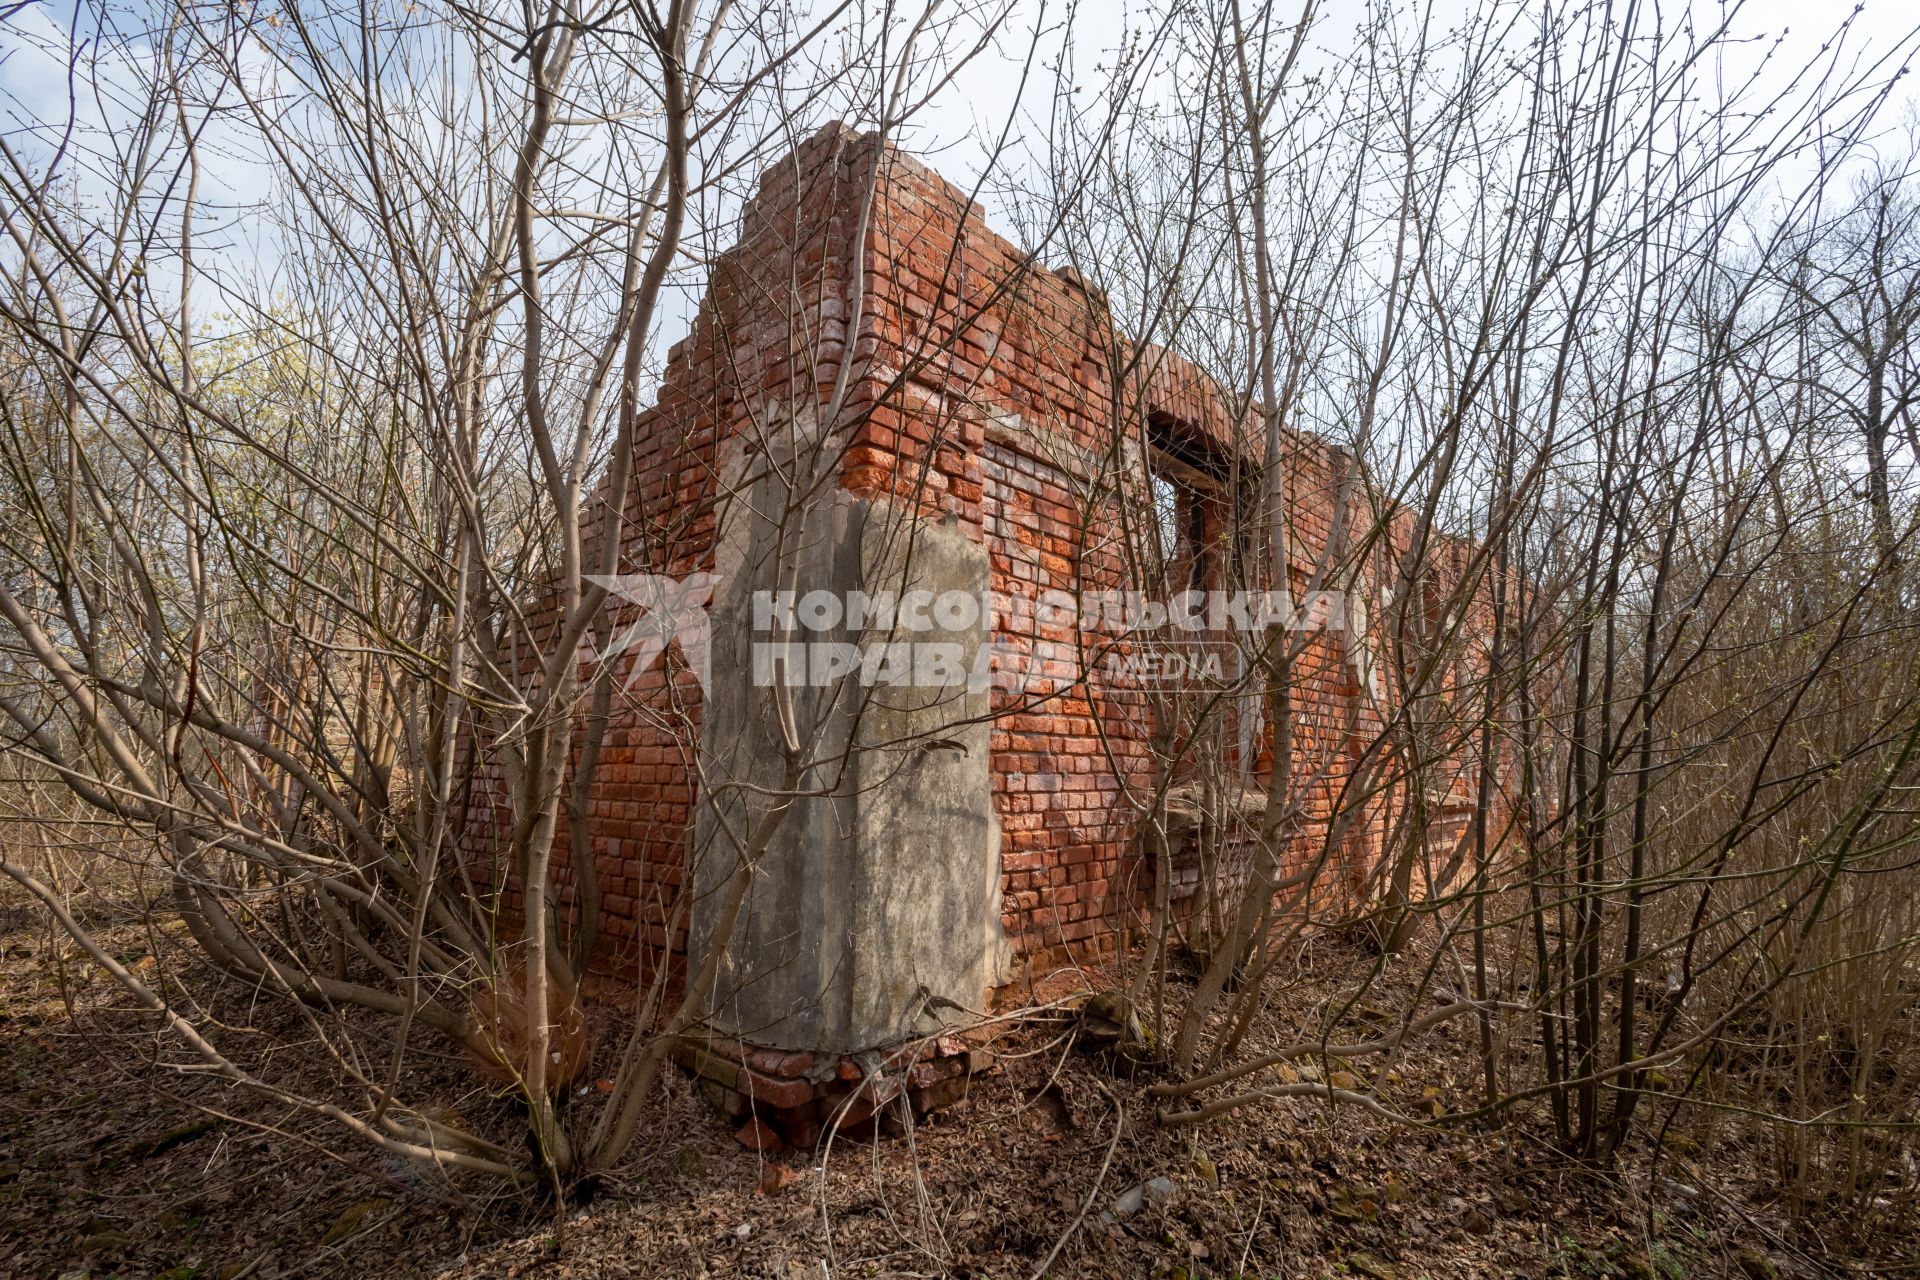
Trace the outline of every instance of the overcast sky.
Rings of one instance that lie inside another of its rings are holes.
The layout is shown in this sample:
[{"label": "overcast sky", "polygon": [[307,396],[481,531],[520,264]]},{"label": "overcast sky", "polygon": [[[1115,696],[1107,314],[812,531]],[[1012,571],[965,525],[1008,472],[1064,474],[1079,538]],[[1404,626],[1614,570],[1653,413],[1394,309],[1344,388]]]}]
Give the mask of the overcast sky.
[{"label": "overcast sky", "polygon": [[[1139,8],[1122,0],[1085,0],[1074,10],[1060,0],[1018,0],[1012,19],[994,47],[973,61],[912,125],[904,140],[957,181],[977,177],[987,153],[980,138],[998,132],[1020,91],[1022,66],[1032,32],[1040,30],[1039,61],[1057,58],[1070,19],[1077,38],[1076,78],[1090,94],[1099,91],[1099,74],[1092,69],[1124,36]],[[6,131],[13,137],[29,113],[44,121],[63,118],[69,104],[65,68],[44,46],[62,44],[74,10],[70,0],[31,0],[0,24],[0,89],[10,101]],[[1736,76],[1747,69],[1736,64],[1744,56],[1756,63],[1780,40],[1774,59],[1782,68],[1804,63],[1847,17],[1849,6],[1796,0],[1746,0],[1733,16],[1733,33],[1746,41],[1728,52],[1728,72]],[[1891,50],[1910,40],[1920,14],[1914,0],[1862,0],[1848,42],[1862,49]],[[1357,0],[1322,0],[1314,43],[1333,53],[1350,47],[1369,6]],[[1714,0],[1690,0],[1683,4],[1647,5],[1645,12],[1661,12],[1670,24],[1685,10],[1701,28],[1717,22],[1726,7]],[[1023,117],[1045,116],[1050,78],[1035,74],[1020,104]],[[1471,11],[1475,0],[1432,0],[1438,24]],[[236,193],[255,186],[246,174],[227,175]],[[140,0],[124,8],[135,13]]]},{"label": "overcast sky", "polygon": [[[1003,128],[1017,101],[1016,127],[1034,144],[1043,133],[1053,82],[1044,66],[1059,56],[1071,20],[1075,38],[1074,79],[1091,98],[1103,89],[1097,65],[1107,66],[1139,8],[1119,0],[1085,0],[1075,9],[1058,0],[1017,0],[1017,7],[994,47],[968,65],[899,139],[951,179],[967,186],[979,178],[992,138]],[[73,17],[72,0],[24,4],[0,26],[0,125],[15,148],[33,154],[32,126],[64,121],[69,111],[66,34]],[[1732,20],[1737,42],[1723,54],[1726,79],[1734,83],[1770,55],[1781,76],[1812,59],[1848,15],[1847,5],[1810,3],[1806,0],[1748,0]],[[214,137],[200,194],[207,204],[240,211],[268,195],[270,173],[246,138],[222,148]],[[1911,48],[1913,28],[1920,14],[1913,0],[1865,0],[1852,22],[1846,45],[1867,59]],[[1369,8],[1356,0],[1322,3],[1309,57],[1336,57],[1350,50]],[[228,225],[225,252],[231,265],[270,274],[275,261],[272,245],[242,214]],[[1643,7],[1671,28],[1684,12],[1702,30],[1718,23],[1724,8],[1714,0],[1693,0],[1692,4]],[[1435,21],[1440,26],[1473,10],[1473,0],[1434,0]],[[989,220],[1005,233],[1015,230],[989,191],[984,197]],[[101,137],[111,137],[113,120],[98,116],[82,88],[80,110],[87,123],[109,125]],[[120,8],[128,30],[139,30],[142,0],[131,0]],[[688,296],[672,309],[682,314],[662,338],[670,342],[696,300]],[[1022,62],[1032,52],[1037,67],[1021,98]],[[114,90],[111,61],[100,70],[109,97]],[[110,172],[111,156],[94,162]]]},{"label": "overcast sky", "polygon": [[[908,133],[908,144],[931,155],[948,178],[963,182],[977,178],[988,154],[981,141],[998,130],[1019,90],[1024,37],[1038,26],[1045,34],[1041,46],[1046,57],[1058,56],[1068,8],[1054,0],[1022,0],[1000,50],[967,66],[954,85]],[[1660,14],[1664,25],[1676,25],[1683,12],[1704,32],[1729,19],[1732,39],[1724,54],[1727,83],[1736,83],[1770,57],[1769,76],[1783,76],[1814,58],[1856,6],[1800,0],[1751,0],[1735,6],[1712,0],[1690,0],[1684,3],[1642,4],[1643,15]],[[1845,37],[1848,46],[1868,59],[1913,48],[1920,7],[1916,0],[1863,0],[1854,12]],[[1119,0],[1094,0],[1081,6],[1075,18],[1077,78],[1089,93],[1097,90],[1099,77],[1091,68],[1123,38],[1130,6]],[[1350,51],[1370,6],[1358,0],[1322,0],[1316,22],[1314,44],[1327,55]],[[1026,117],[1045,114],[1051,84],[1038,76],[1029,82],[1020,112]],[[1444,28],[1452,18],[1473,12],[1475,0],[1432,0],[1436,25]],[[1896,95],[1905,102],[1920,94],[1919,87]]]}]

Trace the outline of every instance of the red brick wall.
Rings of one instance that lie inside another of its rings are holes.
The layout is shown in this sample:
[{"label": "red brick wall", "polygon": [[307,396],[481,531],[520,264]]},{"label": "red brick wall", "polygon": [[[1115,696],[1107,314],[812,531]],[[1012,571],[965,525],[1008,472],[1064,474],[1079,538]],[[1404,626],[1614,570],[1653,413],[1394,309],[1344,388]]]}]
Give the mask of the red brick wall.
[{"label": "red brick wall", "polygon": [[[1138,585],[1120,530],[1141,499],[1122,487],[1122,442],[1175,442],[1182,453],[1246,471],[1261,461],[1257,426],[1242,420],[1206,373],[1167,351],[1131,348],[1115,331],[1104,302],[1067,273],[1049,272],[989,229],[962,192],[909,157],[882,154],[860,253],[863,287],[844,414],[840,482],[853,493],[890,494],[957,523],[989,549],[993,592],[1028,601],[1051,589],[1075,594]],[[873,139],[826,130],[770,169],[744,216],[741,243],[717,265],[693,333],[672,353],[657,406],[646,415],[636,445],[634,487],[625,510],[623,570],[679,576],[714,565],[715,513],[729,459],[751,450],[774,405],[826,402],[847,352],[856,233],[877,157]],[[1104,939],[1151,901],[1151,865],[1138,834],[1138,807],[1154,790],[1150,734],[1164,703],[1132,681],[1077,678],[1091,646],[1119,639],[1063,621],[1038,626],[1022,613],[999,623],[991,771],[1002,832],[1003,923],[1017,951],[1049,950]],[[589,818],[615,965],[637,949],[654,959],[681,947],[685,920],[674,915],[691,831],[700,688],[673,652],[616,699]],[[1358,753],[1379,736],[1379,710],[1360,691],[1347,635],[1309,634],[1295,664],[1295,770],[1308,796],[1294,857],[1314,857]],[[1330,535],[1345,459],[1324,442],[1289,434],[1281,452],[1295,591],[1305,588]],[[1379,522],[1369,561],[1387,582],[1414,529],[1412,515],[1355,493],[1355,540]],[[1373,869],[1394,818],[1392,799],[1376,801],[1334,858],[1339,881],[1355,886]],[[1204,542],[1221,549],[1233,542],[1230,501],[1217,495],[1207,505]],[[1471,796],[1472,766],[1463,756],[1447,765],[1449,804]],[[1238,767],[1232,715],[1207,761]],[[1220,554],[1204,585],[1226,587]],[[1462,544],[1436,543],[1463,565]]]}]

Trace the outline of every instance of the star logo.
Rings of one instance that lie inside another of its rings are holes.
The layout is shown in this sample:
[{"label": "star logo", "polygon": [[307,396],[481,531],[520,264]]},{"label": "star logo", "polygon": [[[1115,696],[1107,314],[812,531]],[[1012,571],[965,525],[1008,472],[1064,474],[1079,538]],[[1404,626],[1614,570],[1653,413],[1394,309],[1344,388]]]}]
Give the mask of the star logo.
[{"label": "star logo", "polygon": [[681,579],[652,574],[588,575],[588,581],[639,607],[641,613],[616,635],[597,659],[604,662],[628,652],[634,655],[622,688],[630,689],[641,673],[649,669],[670,645],[676,642],[704,692],[709,684],[711,635],[707,610],[720,577],[709,573],[695,573]]}]

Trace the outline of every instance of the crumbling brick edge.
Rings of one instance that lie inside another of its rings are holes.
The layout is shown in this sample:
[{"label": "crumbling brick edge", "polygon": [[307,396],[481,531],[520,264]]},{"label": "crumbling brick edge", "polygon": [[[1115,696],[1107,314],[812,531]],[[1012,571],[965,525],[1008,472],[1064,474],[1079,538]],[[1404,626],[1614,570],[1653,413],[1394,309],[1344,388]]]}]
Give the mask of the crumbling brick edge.
[{"label": "crumbling brick edge", "polygon": [[813,1149],[827,1135],[855,1138],[903,1134],[906,1120],[899,1105],[903,1099],[915,1119],[952,1106],[967,1097],[974,1079],[996,1069],[989,1029],[965,1029],[911,1041],[891,1049],[837,1054],[760,1047],[716,1035],[689,1035],[677,1040],[671,1058],[697,1080],[703,1096],[730,1123],[740,1144],[754,1150]]}]

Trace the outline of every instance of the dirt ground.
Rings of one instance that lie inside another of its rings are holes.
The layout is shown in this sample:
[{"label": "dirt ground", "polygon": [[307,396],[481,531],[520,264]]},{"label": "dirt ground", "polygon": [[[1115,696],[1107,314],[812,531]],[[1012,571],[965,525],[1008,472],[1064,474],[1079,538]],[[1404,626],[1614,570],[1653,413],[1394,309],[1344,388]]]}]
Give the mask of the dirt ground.
[{"label": "dirt ground", "polygon": [[[304,1117],[171,1067],[187,1058],[24,906],[0,911],[0,1275],[39,1277],[285,1278],[294,1276],[549,1277],[1068,1277],[1629,1277],[1890,1275],[1920,1270],[1920,1243],[1889,1228],[1865,1262],[1820,1239],[1823,1223],[1769,1206],[1762,1151],[1721,1130],[1708,1154],[1677,1125],[1654,1163],[1643,1146],[1608,1176],[1561,1162],[1521,1123],[1497,1132],[1411,1128],[1351,1109],[1292,1099],[1244,1109],[1188,1129],[1157,1126],[1133,1081],[1071,1039],[1066,1021],[1019,1026],[1000,1044],[1001,1064],[960,1104],[898,1137],[767,1156],[743,1149],[683,1078],[670,1079],[629,1170],[565,1216],[505,1199],[458,1195]],[[1410,1051],[1390,1084],[1426,1108],[1465,1102],[1462,1032],[1441,1030]],[[310,1055],[313,1026],[228,985],[211,1013],[233,1025],[255,1008],[254,1062],[277,1058],[296,1074]],[[1324,942],[1269,1016],[1273,1035],[1373,963],[1356,949]],[[491,1096],[462,1060],[451,1054],[417,1063],[411,1084],[473,1121],[511,1102]],[[127,926],[109,931],[121,960],[151,973],[193,961],[174,933]]]}]

